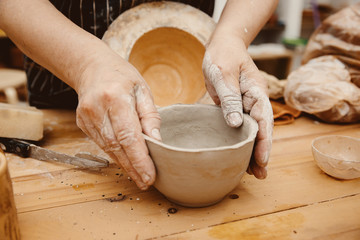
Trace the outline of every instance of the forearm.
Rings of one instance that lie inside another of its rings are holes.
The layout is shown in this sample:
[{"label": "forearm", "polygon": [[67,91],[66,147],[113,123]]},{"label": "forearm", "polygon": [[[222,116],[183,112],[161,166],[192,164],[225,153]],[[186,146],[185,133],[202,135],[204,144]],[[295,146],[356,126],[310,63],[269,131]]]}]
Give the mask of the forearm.
[{"label": "forearm", "polygon": [[270,17],[276,8],[278,0],[228,0],[219,21],[215,31],[212,37],[220,38],[225,37],[228,35],[234,35],[242,40],[247,48]]},{"label": "forearm", "polygon": [[111,52],[109,48],[99,39],[87,32],[77,26],[60,13],[48,0],[28,0],[24,1],[18,0],[0,0],[0,28],[4,30],[12,41],[28,56],[38,63],[46,68],[68,84],[76,89],[81,75],[86,67],[97,58],[98,52]]}]

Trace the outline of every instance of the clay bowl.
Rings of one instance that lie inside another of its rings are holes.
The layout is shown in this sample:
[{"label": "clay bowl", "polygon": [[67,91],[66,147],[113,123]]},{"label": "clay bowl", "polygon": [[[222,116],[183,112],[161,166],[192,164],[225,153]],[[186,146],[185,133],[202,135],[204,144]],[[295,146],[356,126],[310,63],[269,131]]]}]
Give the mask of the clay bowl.
[{"label": "clay bowl", "polygon": [[154,186],[171,201],[184,206],[195,207],[202,207],[214,204],[221,200],[238,185],[249,164],[255,139],[258,129],[257,122],[248,115],[244,114],[244,124],[238,128],[227,127],[220,108],[216,106],[202,104],[188,105],[178,104],[158,109],[162,120],[161,130],[162,143],[147,136],[144,136],[157,171],[157,177]]},{"label": "clay bowl", "polygon": [[205,45],[210,37],[215,27],[215,23],[210,16],[197,9],[185,4],[173,2],[155,2],[142,4],[123,13],[111,24],[102,38],[114,51],[134,65],[147,82],[152,92],[156,106],[166,106],[178,103],[184,103],[189,104],[198,102],[202,98],[206,92],[202,71],[202,62],[205,51]]},{"label": "clay bowl", "polygon": [[319,137],[313,140],[312,145],[312,150],[313,156],[318,166],[327,174],[336,178],[343,179],[352,179],[360,177],[360,139],[346,136],[331,135],[329,136],[325,136]]}]

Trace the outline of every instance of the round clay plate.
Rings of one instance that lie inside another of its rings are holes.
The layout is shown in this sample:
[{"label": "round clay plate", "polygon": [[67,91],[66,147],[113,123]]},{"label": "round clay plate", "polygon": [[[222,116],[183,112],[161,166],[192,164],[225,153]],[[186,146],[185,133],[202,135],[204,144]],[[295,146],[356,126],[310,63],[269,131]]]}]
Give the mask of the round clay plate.
[{"label": "round clay plate", "polygon": [[125,12],[114,21],[104,35],[103,40],[116,52],[135,66],[148,84],[153,94],[155,104],[159,106],[166,106],[178,103],[192,104],[197,102],[203,97],[206,92],[202,71],[202,62],[205,51],[205,44],[210,37],[215,25],[212,18],[199,10],[184,4],[172,2],[158,2],[142,4]]}]

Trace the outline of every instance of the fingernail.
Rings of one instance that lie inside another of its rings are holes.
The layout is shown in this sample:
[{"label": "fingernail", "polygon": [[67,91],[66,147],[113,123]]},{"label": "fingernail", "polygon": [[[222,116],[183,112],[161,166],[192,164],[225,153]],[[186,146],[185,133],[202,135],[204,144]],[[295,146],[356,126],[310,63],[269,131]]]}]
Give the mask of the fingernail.
[{"label": "fingernail", "polygon": [[232,127],[239,127],[242,123],[243,119],[242,121],[241,115],[237,112],[234,112],[227,115],[227,120],[228,124]]},{"label": "fingernail", "polygon": [[147,185],[149,184],[144,183],[144,181],[142,178],[141,180],[139,179],[140,180],[136,182],[137,185],[139,189],[143,190],[147,190],[149,186]]},{"label": "fingernail", "polygon": [[159,141],[163,140],[161,138],[161,137],[159,129],[155,128],[153,129],[152,129],[151,133],[153,138],[154,138]]},{"label": "fingernail", "polygon": [[145,173],[143,174],[142,175],[142,180],[145,184],[149,185],[151,183],[151,179],[149,175]]},{"label": "fingernail", "polygon": [[147,185],[142,183],[137,186],[142,190],[146,190],[150,187]]},{"label": "fingernail", "polygon": [[259,166],[263,167],[267,167],[265,166],[268,164],[269,156],[268,152],[264,154],[262,158],[258,164],[259,164]]}]

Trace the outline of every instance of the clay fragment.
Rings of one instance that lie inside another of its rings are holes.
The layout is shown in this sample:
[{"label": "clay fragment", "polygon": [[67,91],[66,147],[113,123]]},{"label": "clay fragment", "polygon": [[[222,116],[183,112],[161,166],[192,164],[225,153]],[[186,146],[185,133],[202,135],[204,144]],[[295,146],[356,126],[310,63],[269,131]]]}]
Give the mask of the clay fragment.
[{"label": "clay fragment", "polygon": [[33,107],[0,103],[0,137],[13,138],[28,140],[32,140],[36,141],[41,139],[43,136],[43,113],[39,110]]}]

